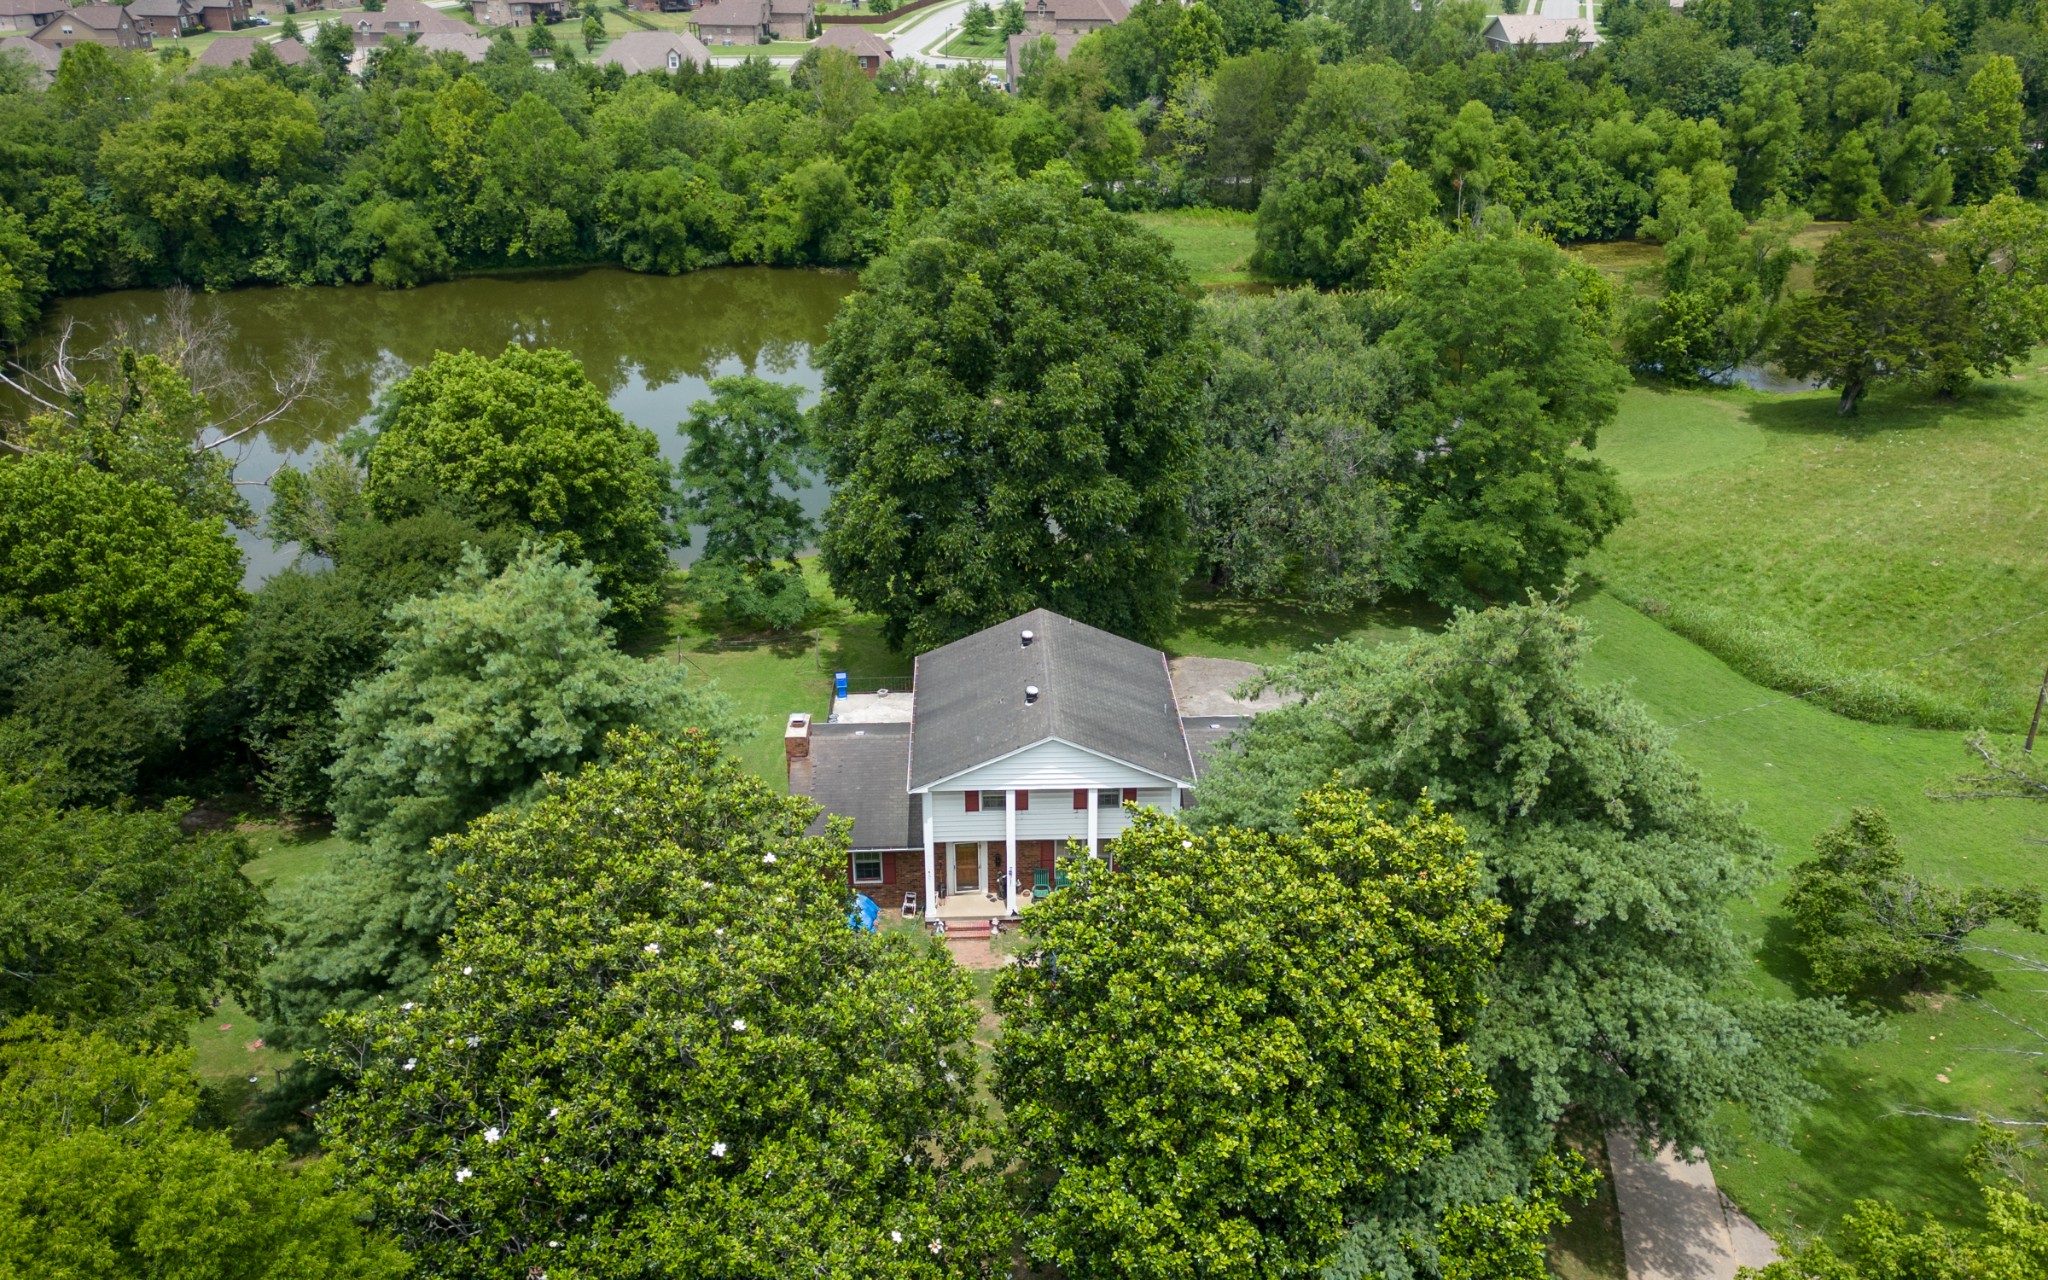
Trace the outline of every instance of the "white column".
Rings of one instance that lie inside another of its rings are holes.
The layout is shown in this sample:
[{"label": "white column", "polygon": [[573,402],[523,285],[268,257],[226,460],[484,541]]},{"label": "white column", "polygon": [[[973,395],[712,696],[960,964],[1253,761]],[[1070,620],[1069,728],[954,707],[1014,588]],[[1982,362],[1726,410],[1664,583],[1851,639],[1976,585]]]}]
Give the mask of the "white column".
[{"label": "white column", "polygon": [[1088,817],[1087,826],[1088,854],[1091,858],[1097,856],[1098,846],[1098,815],[1099,811],[1098,788],[1090,787],[1088,791]]},{"label": "white column", "polygon": [[934,811],[937,793],[927,792],[922,797],[923,830],[924,910],[926,920],[937,920],[937,887],[934,845]]},{"label": "white column", "polygon": [[1017,793],[1014,788],[1006,792],[1005,817],[1005,857],[1006,873],[1005,908],[1006,914],[1016,914],[1017,873],[1016,852],[1016,811]]}]

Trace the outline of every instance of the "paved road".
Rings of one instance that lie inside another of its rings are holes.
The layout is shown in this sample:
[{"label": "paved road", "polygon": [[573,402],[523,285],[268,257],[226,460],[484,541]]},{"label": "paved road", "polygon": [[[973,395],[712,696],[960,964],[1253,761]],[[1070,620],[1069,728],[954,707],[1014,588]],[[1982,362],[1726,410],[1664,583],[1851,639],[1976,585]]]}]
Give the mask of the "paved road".
[{"label": "paved road", "polygon": [[1756,1224],[1719,1193],[1708,1163],[1680,1161],[1671,1146],[1660,1151],[1654,1161],[1642,1159],[1628,1134],[1618,1130],[1608,1134],[1608,1153],[1620,1215],[1629,1280],[1733,1280],[1740,1267],[1762,1268],[1778,1258],[1774,1243]]},{"label": "paved road", "polygon": [[[985,66],[999,72],[1002,66],[1001,60],[985,60],[940,56],[935,50],[957,33],[959,21],[966,9],[968,0],[956,0],[920,11],[906,27],[896,33],[876,32],[891,43],[897,58],[917,60],[937,68],[965,65]],[[711,58],[714,65],[725,66],[739,65],[747,55],[718,53]],[[769,58],[772,65],[784,67],[793,66],[799,59],[792,55],[776,55]]]}]

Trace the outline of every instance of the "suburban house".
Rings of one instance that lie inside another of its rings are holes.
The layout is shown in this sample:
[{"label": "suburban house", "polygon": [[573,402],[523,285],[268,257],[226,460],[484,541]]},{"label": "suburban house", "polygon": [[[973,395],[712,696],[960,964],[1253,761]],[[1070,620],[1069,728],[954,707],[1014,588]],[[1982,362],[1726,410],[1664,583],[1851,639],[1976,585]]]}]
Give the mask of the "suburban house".
[{"label": "suburban house", "polygon": [[1012,93],[1017,93],[1027,60],[1041,55],[1027,52],[1043,40],[1049,50],[1049,56],[1064,61],[1085,33],[1071,32],[1053,35],[1040,32],[1027,31],[1010,35],[1006,42],[1004,86]]},{"label": "suburban house", "polygon": [[1191,695],[1177,695],[1173,668],[1162,652],[1040,608],[922,655],[916,659],[911,690],[836,695],[829,722],[816,725],[809,714],[790,715],[784,737],[790,792],[813,797],[824,809],[814,832],[833,814],[852,819],[849,885],[906,915],[979,926],[1007,917],[1064,881],[1063,859],[1094,856],[1132,821],[1127,803],[1173,812],[1184,807],[1210,753],[1266,702],[1246,703],[1227,693],[1254,670],[1243,664],[1211,663],[1230,670],[1189,680]]},{"label": "suburban house", "polygon": [[631,0],[628,7],[645,12],[678,12],[687,11],[695,7],[693,0]]},{"label": "suburban house", "polygon": [[[227,68],[248,63],[256,45],[261,42],[261,37],[245,36],[221,38],[208,46],[194,61],[193,67]],[[283,65],[299,66],[308,64],[311,60],[310,52],[300,41],[286,37],[269,43],[269,47]]]},{"label": "suburban house", "polygon": [[9,57],[21,59],[32,71],[31,85],[46,87],[53,82],[62,55],[57,51],[36,43],[25,36],[14,35],[0,39],[0,58]]},{"label": "suburban house", "polygon": [[1490,50],[1504,52],[1522,44],[1541,49],[1565,47],[1585,47],[1603,43],[1590,19],[1544,17],[1525,14],[1504,14],[1494,17],[1483,33]]},{"label": "suburban house", "polygon": [[1124,0],[1025,0],[1025,12],[1028,31],[1044,34],[1083,34],[1119,23],[1128,15],[1131,6]]},{"label": "suburban house", "polygon": [[462,31],[434,31],[421,35],[414,42],[414,47],[425,53],[434,54],[449,52],[459,53],[468,63],[479,64],[485,60],[490,44],[489,38],[470,30]]},{"label": "suburban house", "polygon": [[874,77],[885,63],[893,59],[893,48],[890,43],[863,26],[848,24],[836,24],[827,27],[814,43],[818,48],[836,48],[848,51],[870,78]]},{"label": "suburban house", "polygon": [[616,65],[629,75],[645,72],[678,73],[686,63],[702,71],[709,66],[709,54],[703,43],[686,33],[662,31],[636,31],[620,37],[593,61],[596,66]]},{"label": "suburban house", "polygon": [[689,24],[694,34],[706,45],[752,45],[773,39],[808,40],[816,23],[815,0],[713,0],[696,11]]},{"label": "suburban house", "polygon": [[387,0],[384,11],[362,14],[351,24],[357,48],[373,48],[388,37],[404,40],[432,33],[474,35],[476,29],[470,24],[433,8],[419,0]]},{"label": "suburban house", "polygon": [[181,37],[187,30],[198,27],[198,19],[187,0],[128,0],[127,9],[138,28],[153,38],[173,39]]},{"label": "suburban house", "polygon": [[480,23],[491,26],[506,26],[519,27],[545,23],[551,24],[562,22],[566,16],[566,0],[471,0],[471,15]]},{"label": "suburban house", "polygon": [[136,25],[126,7],[106,4],[92,4],[66,10],[37,30],[31,38],[37,43],[58,52],[80,43],[94,43],[122,49],[147,49],[152,47],[151,36]]},{"label": "suburban house", "polygon": [[60,0],[0,0],[0,31],[33,33],[66,12],[69,6]]}]

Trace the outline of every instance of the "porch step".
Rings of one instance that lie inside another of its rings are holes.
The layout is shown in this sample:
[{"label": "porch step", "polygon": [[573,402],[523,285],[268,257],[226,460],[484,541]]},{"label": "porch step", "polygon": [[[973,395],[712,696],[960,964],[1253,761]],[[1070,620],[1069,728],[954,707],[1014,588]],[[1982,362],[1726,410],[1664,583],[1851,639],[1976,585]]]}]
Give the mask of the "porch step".
[{"label": "porch step", "polygon": [[954,939],[969,940],[990,938],[993,931],[993,922],[986,920],[956,920],[946,922],[946,937],[950,940]]}]

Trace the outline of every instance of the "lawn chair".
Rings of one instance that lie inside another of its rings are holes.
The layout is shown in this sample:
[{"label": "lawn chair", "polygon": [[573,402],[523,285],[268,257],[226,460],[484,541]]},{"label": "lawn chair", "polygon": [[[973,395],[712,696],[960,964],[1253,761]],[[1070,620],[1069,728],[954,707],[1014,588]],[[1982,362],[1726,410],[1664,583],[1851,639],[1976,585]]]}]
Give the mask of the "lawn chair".
[{"label": "lawn chair", "polygon": [[918,895],[915,891],[904,893],[901,913],[903,918],[910,918],[918,912]]},{"label": "lawn chair", "polygon": [[1033,874],[1032,901],[1041,901],[1050,895],[1052,887],[1050,874],[1044,868],[1037,868]]},{"label": "lawn chair", "polygon": [[1064,862],[1060,862],[1056,865],[1053,875],[1053,884],[1055,889],[1063,889],[1069,887],[1070,883],[1069,873]]}]

